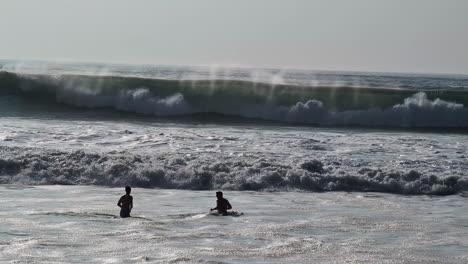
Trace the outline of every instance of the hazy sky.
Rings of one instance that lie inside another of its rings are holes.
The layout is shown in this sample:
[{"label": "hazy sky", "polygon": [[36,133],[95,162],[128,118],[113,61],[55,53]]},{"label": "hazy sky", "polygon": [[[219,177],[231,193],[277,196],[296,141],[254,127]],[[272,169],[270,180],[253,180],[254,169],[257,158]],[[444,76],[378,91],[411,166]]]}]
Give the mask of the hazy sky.
[{"label": "hazy sky", "polygon": [[21,0],[0,0],[0,59],[49,60],[61,60],[147,64],[222,65],[292,68],[304,68],[332,70],[419,72],[457,73],[468,74],[468,0],[201,0]]}]

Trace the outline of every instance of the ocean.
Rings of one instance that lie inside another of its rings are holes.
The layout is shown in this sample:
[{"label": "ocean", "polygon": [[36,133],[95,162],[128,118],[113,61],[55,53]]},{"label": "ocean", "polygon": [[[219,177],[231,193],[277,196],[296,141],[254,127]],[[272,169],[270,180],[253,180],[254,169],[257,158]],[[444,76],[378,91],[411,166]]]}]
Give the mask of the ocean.
[{"label": "ocean", "polygon": [[[456,75],[338,72],[289,69],[265,69],[222,67],[203,67],[0,61],[0,216],[0,261],[15,263],[411,263],[468,263],[468,76]],[[131,218],[120,220],[117,202],[127,184],[133,188],[134,206]],[[208,212],[216,203],[215,193],[222,190],[237,212],[236,216],[215,216]]]}]

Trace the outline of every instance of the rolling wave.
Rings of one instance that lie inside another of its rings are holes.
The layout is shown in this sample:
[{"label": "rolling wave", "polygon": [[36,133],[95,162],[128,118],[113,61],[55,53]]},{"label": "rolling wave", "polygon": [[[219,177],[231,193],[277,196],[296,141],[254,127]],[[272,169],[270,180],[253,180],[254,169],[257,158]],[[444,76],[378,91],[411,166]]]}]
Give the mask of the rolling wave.
[{"label": "rolling wave", "polygon": [[302,190],[318,192],[329,191],[368,191],[407,194],[428,194],[445,195],[459,193],[468,191],[468,176],[435,174],[430,169],[426,171],[406,170],[395,170],[391,167],[380,168],[348,166],[336,161],[322,161],[314,159],[295,160],[255,157],[240,157],[217,155],[188,156],[159,153],[152,155],[138,155],[127,153],[91,153],[80,150],[69,152],[51,150],[0,146],[0,184],[50,184],[73,185],[133,186],[147,188],[170,188],[200,190],[220,189],[239,190]]},{"label": "rolling wave", "polygon": [[[406,89],[392,89],[357,87],[320,87],[262,83],[243,81],[209,80],[183,81],[114,76],[24,74],[0,72],[0,99],[4,97],[2,109],[4,113],[9,111],[9,107],[16,109],[29,106],[20,104],[40,103],[45,107],[60,105],[94,109],[103,108],[142,114],[160,116],[187,115],[201,113],[212,113],[293,123],[320,125],[369,126],[407,127],[462,128],[468,127],[468,91],[461,89],[416,90]],[[11,98],[22,98],[16,105]]]}]

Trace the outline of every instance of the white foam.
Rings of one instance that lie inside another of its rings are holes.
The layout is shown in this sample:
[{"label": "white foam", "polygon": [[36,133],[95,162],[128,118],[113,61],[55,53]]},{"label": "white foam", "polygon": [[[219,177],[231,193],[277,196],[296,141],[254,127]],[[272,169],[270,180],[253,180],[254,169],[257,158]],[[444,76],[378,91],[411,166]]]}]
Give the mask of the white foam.
[{"label": "white foam", "polygon": [[428,99],[426,93],[420,92],[404,100],[403,104],[398,104],[390,108],[386,109],[353,110],[340,112],[332,112],[327,110],[320,101],[310,100],[305,103],[300,102],[293,106],[288,110],[284,109],[280,110],[280,115],[274,119],[282,120],[282,112],[286,111],[286,121],[327,125],[353,125],[376,126],[413,127],[464,127],[468,126],[468,110],[463,105],[438,99],[432,100]]},{"label": "white foam", "polygon": [[1,148],[6,156],[0,160],[0,183],[45,184],[88,184],[112,186],[133,185],[131,186],[192,189],[277,190],[300,189],[314,191],[372,191],[411,194],[451,194],[468,190],[468,178],[463,176],[434,175],[430,172],[424,173],[413,170],[394,171],[387,168],[376,169],[328,164],[327,168],[321,161],[313,159],[304,160],[296,165],[294,160],[280,160],[273,158],[238,157],[219,155],[214,155],[195,157],[174,156],[161,153],[149,156],[145,155],[93,153],[87,153],[83,151],[65,152],[11,148]]}]

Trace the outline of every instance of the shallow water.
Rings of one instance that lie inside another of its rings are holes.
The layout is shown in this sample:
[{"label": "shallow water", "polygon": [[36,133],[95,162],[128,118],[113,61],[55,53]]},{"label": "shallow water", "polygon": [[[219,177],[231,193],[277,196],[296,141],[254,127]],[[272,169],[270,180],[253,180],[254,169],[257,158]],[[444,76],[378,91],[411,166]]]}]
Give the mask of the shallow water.
[{"label": "shallow water", "polygon": [[466,263],[468,259],[468,206],[466,198],[461,195],[445,196],[404,196],[376,193],[351,193],[339,192],[317,193],[289,192],[225,192],[225,196],[233,205],[234,209],[245,214],[238,217],[211,216],[207,211],[215,205],[214,191],[161,190],[157,189],[133,189],[134,207],[132,218],[122,219],[117,217],[119,211],[116,203],[123,189],[89,186],[36,186],[1,185],[0,192],[2,198],[0,202],[0,262],[93,263],[314,263]]}]

